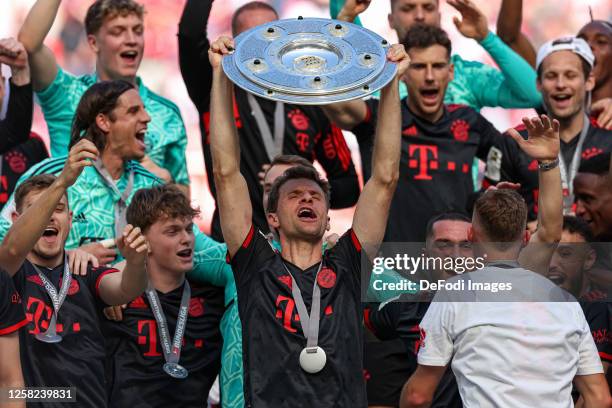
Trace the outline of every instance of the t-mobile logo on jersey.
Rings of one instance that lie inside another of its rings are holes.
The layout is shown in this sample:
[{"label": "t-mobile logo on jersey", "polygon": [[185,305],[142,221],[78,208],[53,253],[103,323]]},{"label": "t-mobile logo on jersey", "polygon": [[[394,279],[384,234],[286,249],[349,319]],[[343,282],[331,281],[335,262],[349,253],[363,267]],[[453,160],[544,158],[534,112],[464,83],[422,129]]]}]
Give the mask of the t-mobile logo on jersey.
[{"label": "t-mobile logo on jersey", "polygon": [[[427,172],[429,169],[436,170],[438,169],[438,147],[433,145],[421,145],[411,144],[409,147],[409,158],[408,167],[412,169],[418,168],[419,173],[414,176],[414,180],[431,180],[432,176]],[[432,160],[429,160],[429,153],[432,152]]]}]

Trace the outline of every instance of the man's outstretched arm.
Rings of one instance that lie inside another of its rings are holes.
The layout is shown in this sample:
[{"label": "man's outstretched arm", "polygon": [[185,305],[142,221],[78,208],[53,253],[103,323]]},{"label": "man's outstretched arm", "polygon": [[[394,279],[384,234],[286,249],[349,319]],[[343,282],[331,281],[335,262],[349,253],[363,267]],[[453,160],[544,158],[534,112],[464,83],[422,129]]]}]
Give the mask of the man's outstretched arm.
[{"label": "man's outstretched arm", "polygon": [[29,207],[17,218],[0,245],[0,267],[4,269],[12,276],[18,271],[28,254],[42,235],[49,222],[51,216],[60,204],[60,200],[70,186],[74,184],[84,167],[91,166],[99,154],[97,149],[91,141],[83,139],[72,148],[62,172],[49,188]]},{"label": "man's outstretched arm", "polygon": [[236,253],[244,241],[252,224],[252,207],[246,182],[240,171],[240,149],[238,136],[235,126],[233,114],[233,85],[223,71],[221,64],[222,57],[234,49],[234,41],[228,37],[222,37],[211,44],[209,52],[209,59],[213,68],[212,91],[211,90],[210,142],[217,199],[221,225],[223,234],[230,256]]},{"label": "man's outstretched arm", "polygon": [[52,51],[47,47],[43,43],[50,30],[57,15],[61,0],[38,0],[33,6],[27,16],[25,21],[20,30],[18,37],[19,42],[23,44],[29,55],[33,87],[34,91],[40,91],[46,89],[53,81],[57,75],[58,70],[56,60]]},{"label": "man's outstretched arm", "polygon": [[385,232],[390,204],[399,178],[399,166],[401,150],[401,111],[398,86],[398,81],[409,65],[409,58],[402,45],[394,45],[389,51],[387,58],[398,64],[397,74],[393,80],[382,90],[374,146],[372,166],[372,175],[365,185],[358,201],[353,221],[353,229],[357,237],[362,244],[377,246],[382,240]]},{"label": "man's outstretched arm", "polygon": [[557,245],[561,238],[563,222],[563,200],[560,171],[558,164],[547,170],[546,166],[557,163],[560,146],[559,135],[559,122],[543,116],[530,119],[524,118],[523,122],[528,130],[528,139],[524,140],[516,130],[510,128],[509,133],[525,153],[540,163],[539,176],[538,219],[538,225],[536,233],[531,237],[529,244],[521,252],[518,260],[522,267],[543,274],[547,273],[550,262]]},{"label": "man's outstretched arm", "polygon": [[502,2],[497,22],[497,35],[518,54],[522,57],[533,67],[535,67],[536,57],[536,51],[533,45],[525,35],[521,31],[523,0],[502,0]]}]

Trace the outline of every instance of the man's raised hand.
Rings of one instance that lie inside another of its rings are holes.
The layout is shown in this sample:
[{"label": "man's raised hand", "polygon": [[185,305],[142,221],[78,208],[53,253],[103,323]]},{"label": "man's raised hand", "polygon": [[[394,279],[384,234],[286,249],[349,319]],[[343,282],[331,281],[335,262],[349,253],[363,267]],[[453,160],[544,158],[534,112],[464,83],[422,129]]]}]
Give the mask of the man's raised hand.
[{"label": "man's raised hand", "polygon": [[483,12],[476,6],[472,0],[447,0],[447,3],[461,13],[461,18],[454,16],[453,21],[460,33],[466,37],[481,41],[488,35],[488,24],[487,19]]},{"label": "man's raised hand", "polygon": [[57,180],[64,186],[69,187],[73,185],[85,167],[92,166],[94,161],[98,158],[99,154],[98,149],[90,140],[82,139],[71,148],[63,169]]},{"label": "man's raised hand", "polygon": [[129,265],[141,265],[145,263],[146,258],[148,251],[148,245],[146,240],[139,227],[135,227],[130,224],[128,224],[124,229],[122,236],[117,238],[116,239],[118,249]]},{"label": "man's raised hand", "polygon": [[13,69],[24,69],[28,67],[28,58],[27,53],[23,45],[14,38],[6,38],[4,39],[0,39],[0,62],[9,66]]},{"label": "man's raised hand", "polygon": [[393,44],[387,53],[387,59],[391,62],[397,63],[397,72],[396,76],[399,78],[405,73],[408,68],[410,64],[410,58],[402,44]]},{"label": "man's raised hand", "polygon": [[234,40],[227,36],[221,36],[211,44],[208,52],[209,60],[213,69],[221,68],[221,63],[223,56],[229,54],[234,51]]},{"label": "man's raised hand", "polygon": [[364,12],[369,6],[372,0],[347,0],[344,4],[337,17],[338,20],[346,21],[352,23],[358,15]]},{"label": "man's raised hand", "polygon": [[523,118],[522,120],[528,132],[528,139],[526,140],[514,129],[509,129],[508,134],[516,141],[519,146],[527,155],[536,160],[541,161],[552,161],[558,158],[560,147],[559,131],[560,125],[557,120],[551,120],[547,115],[541,115],[541,117],[527,118]]}]

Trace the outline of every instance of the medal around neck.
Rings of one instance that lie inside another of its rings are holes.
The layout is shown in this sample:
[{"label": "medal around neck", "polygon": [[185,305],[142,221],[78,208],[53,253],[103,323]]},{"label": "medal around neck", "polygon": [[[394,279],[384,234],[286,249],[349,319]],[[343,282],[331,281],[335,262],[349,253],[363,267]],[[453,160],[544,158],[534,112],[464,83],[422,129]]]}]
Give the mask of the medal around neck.
[{"label": "medal around neck", "polygon": [[188,374],[188,370],[176,363],[164,363],[163,368],[164,372],[168,374],[170,376],[177,379],[183,379],[187,378]]},{"label": "medal around neck", "polygon": [[266,99],[304,105],[321,105],[362,98],[380,89],[392,80],[396,72],[396,64],[388,62],[386,56],[390,44],[383,38],[375,33],[360,26],[336,20],[301,17],[297,19],[278,20],[255,27],[240,34],[235,40],[235,51],[223,58],[222,66],[229,79],[244,90]]},{"label": "medal around neck", "polygon": [[315,347],[307,347],[302,350],[299,357],[299,360],[301,368],[308,373],[313,374],[317,373],[322,370],[325,366],[326,362],[326,353],[321,347],[317,346]]},{"label": "medal around neck", "polygon": [[55,333],[50,333],[46,332],[44,333],[40,333],[35,335],[35,338],[40,341],[43,342],[52,344],[53,343],[58,343],[62,341],[62,337],[59,335]]}]

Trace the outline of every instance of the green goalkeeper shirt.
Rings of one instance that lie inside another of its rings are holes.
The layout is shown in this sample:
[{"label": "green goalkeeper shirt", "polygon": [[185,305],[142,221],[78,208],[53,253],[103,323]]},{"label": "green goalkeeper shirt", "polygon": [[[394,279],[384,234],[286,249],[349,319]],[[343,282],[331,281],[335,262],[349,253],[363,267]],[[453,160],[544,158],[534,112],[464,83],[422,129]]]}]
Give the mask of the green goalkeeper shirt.
[{"label": "green goalkeeper shirt", "polygon": [[[168,170],[176,184],[189,185],[189,179],[186,162],[185,152],[187,144],[186,131],[178,107],[170,101],[156,94],[142,84],[141,78],[136,77],[136,83],[145,108],[151,118],[145,138],[146,151],[148,155],[155,164]],[[36,93],[37,99],[41,106],[49,130],[52,158],[67,155],[73,118],[80,100],[85,91],[98,80],[96,73],[80,76],[75,76],[58,67],[58,74],[52,83],[44,90]]]}]

